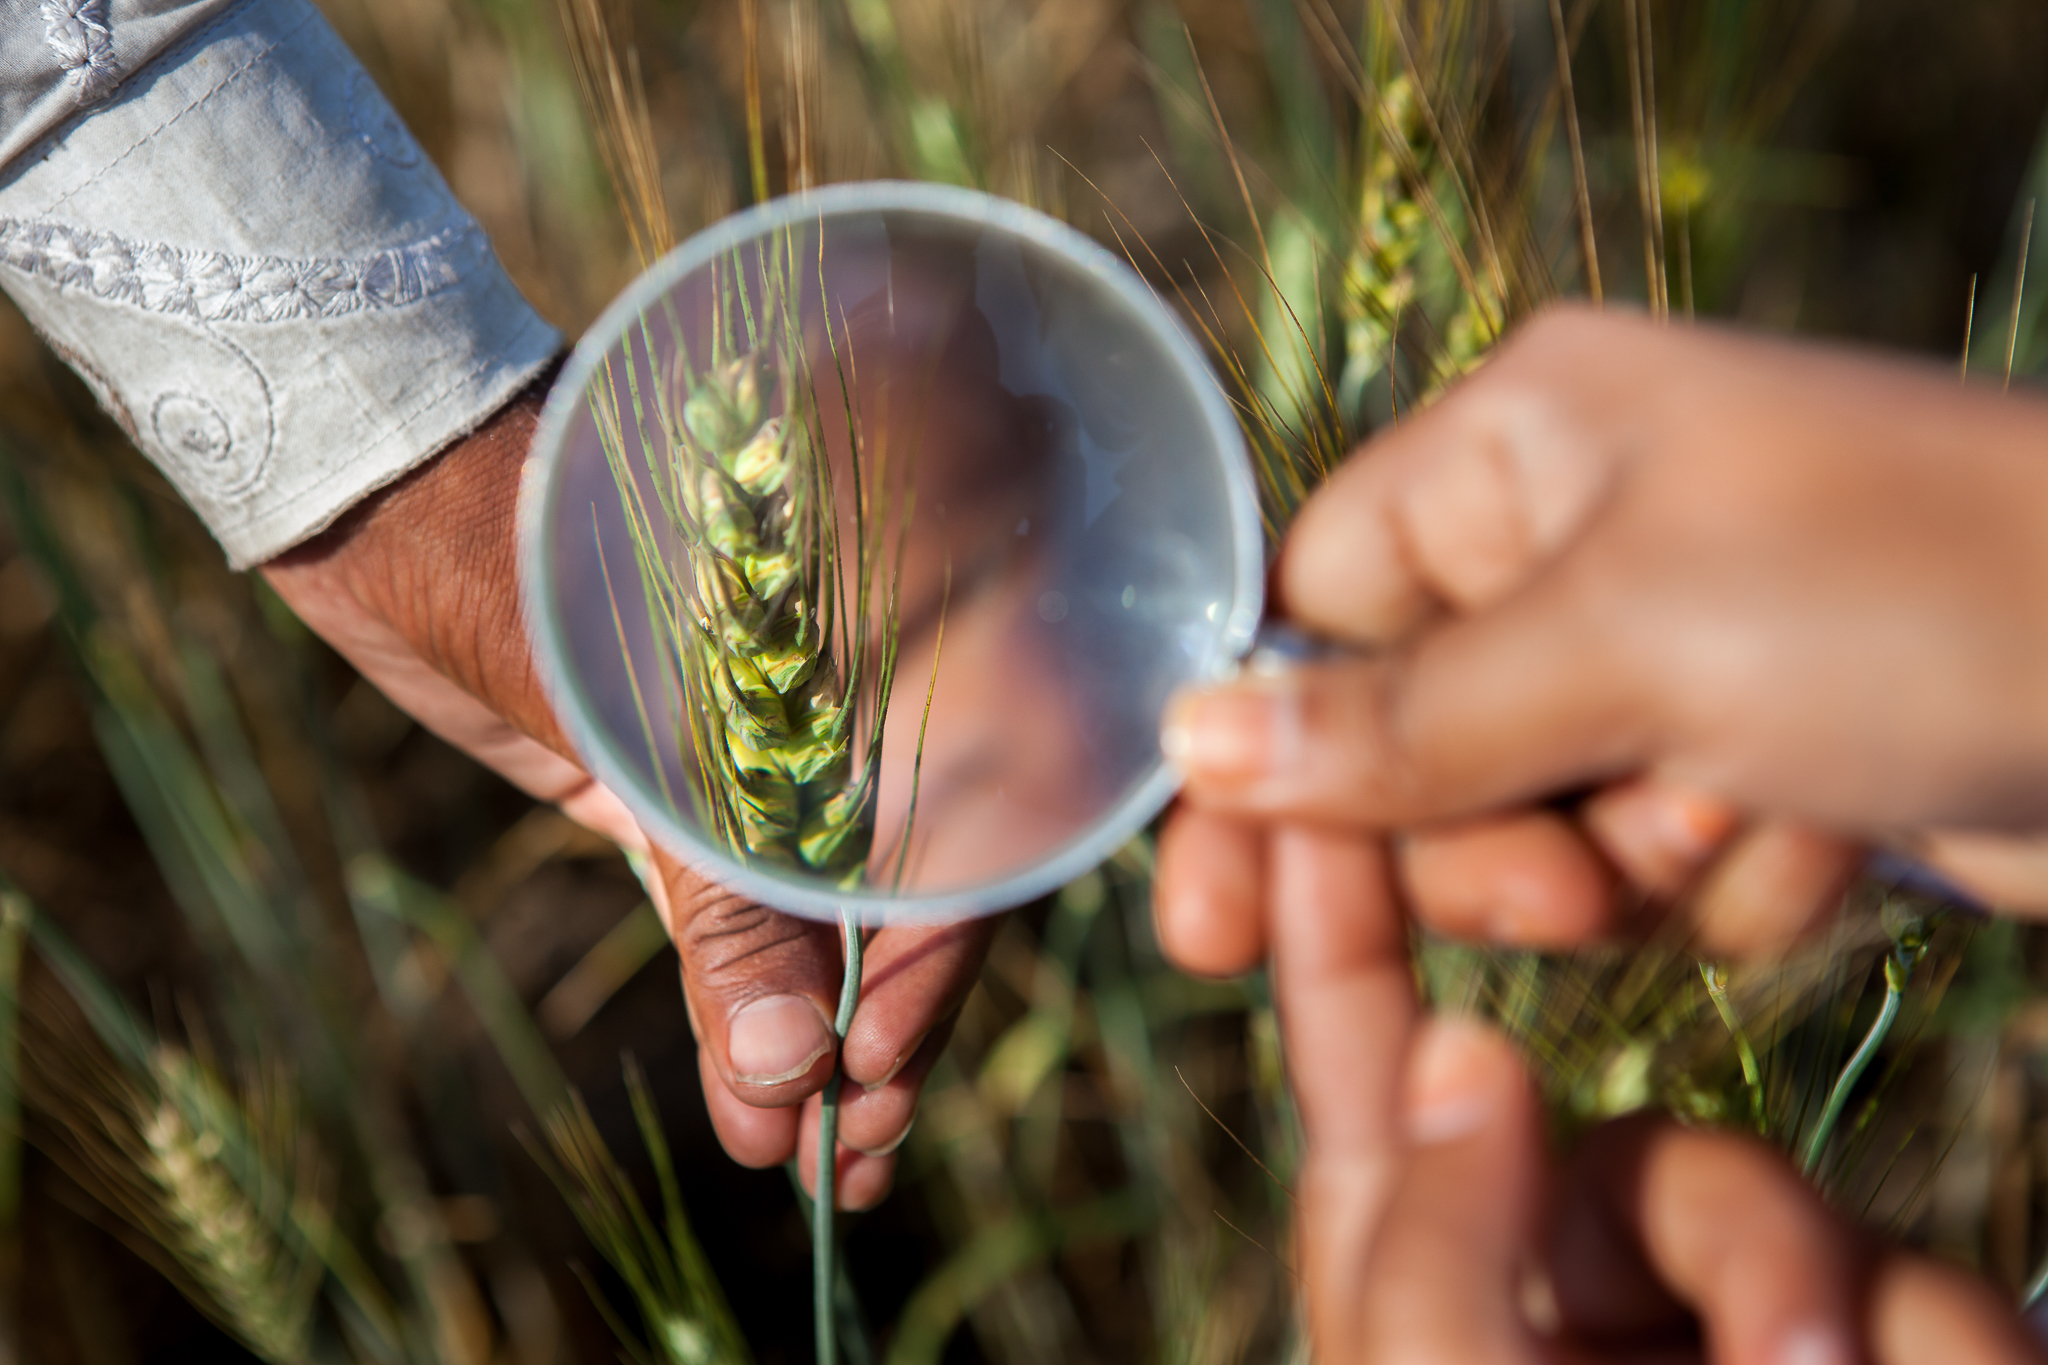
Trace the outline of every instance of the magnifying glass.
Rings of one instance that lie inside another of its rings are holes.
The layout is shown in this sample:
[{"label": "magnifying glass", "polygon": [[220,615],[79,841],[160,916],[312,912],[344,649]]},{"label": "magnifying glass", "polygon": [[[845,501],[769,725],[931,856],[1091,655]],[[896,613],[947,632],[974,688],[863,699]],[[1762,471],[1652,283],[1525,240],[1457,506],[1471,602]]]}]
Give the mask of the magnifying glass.
[{"label": "magnifying glass", "polygon": [[1127,264],[1069,227],[1020,205],[955,187],[878,181],[831,187],[758,206],[697,235],[643,274],[583,338],[547,403],[521,508],[521,572],[539,671],[566,732],[593,774],[624,800],[651,838],[717,882],[775,908],[815,918],[876,924],[958,919],[1009,908],[1064,885],[1107,857],[1165,807],[1177,784],[1156,743],[1164,702],[1177,687],[1223,676],[1251,646],[1261,616],[1264,557],[1255,483],[1236,420],[1205,358],[1174,316]]}]

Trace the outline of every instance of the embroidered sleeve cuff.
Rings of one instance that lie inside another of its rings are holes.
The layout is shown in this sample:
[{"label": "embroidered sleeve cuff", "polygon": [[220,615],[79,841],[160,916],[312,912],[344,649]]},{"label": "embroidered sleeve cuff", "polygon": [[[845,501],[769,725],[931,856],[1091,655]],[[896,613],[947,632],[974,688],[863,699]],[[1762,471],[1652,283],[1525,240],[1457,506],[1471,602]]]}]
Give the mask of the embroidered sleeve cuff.
[{"label": "embroidered sleeve cuff", "polygon": [[[262,562],[325,527],[345,509],[474,428],[540,372],[561,344],[508,279],[484,238],[348,50],[306,0],[244,0],[212,18],[122,81],[107,101],[0,168],[0,283],[208,524],[238,569]],[[108,27],[115,45],[121,37],[119,4]]]}]

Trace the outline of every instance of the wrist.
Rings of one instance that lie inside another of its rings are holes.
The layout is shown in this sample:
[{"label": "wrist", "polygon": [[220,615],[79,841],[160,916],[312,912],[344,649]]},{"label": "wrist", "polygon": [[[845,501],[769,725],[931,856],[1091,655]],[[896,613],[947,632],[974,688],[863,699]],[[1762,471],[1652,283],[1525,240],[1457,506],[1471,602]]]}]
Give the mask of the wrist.
[{"label": "wrist", "polygon": [[265,577],[309,626],[361,666],[365,646],[386,657],[400,644],[425,665],[558,752],[565,747],[532,676],[520,601],[516,546],[517,504],[521,475],[558,362],[478,427],[402,478],[366,497],[326,530],[261,566]]}]

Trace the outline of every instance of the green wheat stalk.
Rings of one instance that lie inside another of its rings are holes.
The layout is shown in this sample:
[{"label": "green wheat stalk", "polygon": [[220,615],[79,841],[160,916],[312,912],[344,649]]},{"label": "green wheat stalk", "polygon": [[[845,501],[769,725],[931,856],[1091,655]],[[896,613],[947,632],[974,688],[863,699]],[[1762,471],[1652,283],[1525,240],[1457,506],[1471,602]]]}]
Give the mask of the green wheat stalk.
[{"label": "green wheat stalk", "polygon": [[[642,1142],[654,1167],[661,1196],[660,1223],[649,1211],[604,1141],[580,1096],[573,1094],[544,1117],[546,1148],[526,1139],[526,1144],[568,1202],[593,1245],[624,1281],[664,1365],[742,1365],[751,1359],[718,1283],[684,1213],[672,1159],[643,1070],[630,1056],[624,1063],[625,1080]],[[633,1339],[586,1276],[593,1303],[622,1341]],[[635,1359],[647,1360],[646,1351],[633,1348]]]},{"label": "green wheat stalk", "polygon": [[1767,1130],[1767,1123],[1762,1075],[1752,1041],[1729,997],[1726,969],[1718,964],[1701,961],[1699,965],[1700,976],[1714,1008],[1725,1026],[1736,1049],[1745,1087],[1750,1103],[1752,1121],[1760,1134]]},{"label": "green wheat stalk", "polygon": [[[738,253],[717,264],[711,336],[699,361],[672,311],[665,318],[672,360],[662,372],[653,321],[643,316],[621,360],[609,362],[589,387],[589,406],[621,500],[637,574],[671,698],[677,744],[688,765],[689,799],[701,823],[741,861],[809,874],[850,889],[870,880],[884,727],[897,659],[903,545],[912,507],[904,466],[884,442],[867,442],[856,407],[852,351],[828,314],[824,345],[848,438],[850,534],[841,527],[840,499],[827,449],[819,379],[803,347],[798,238],[786,232],[763,245],[751,264]],[[817,1238],[820,1360],[832,1361],[833,1160],[839,1079],[826,1091],[818,1152]],[[841,914],[846,950],[837,1033],[843,1038],[860,990],[862,933],[850,909]],[[666,769],[649,703],[635,682],[638,717],[658,773]],[[615,589],[610,603],[623,652],[628,645]],[[897,877],[910,844],[907,821],[897,857]]]},{"label": "green wheat stalk", "polygon": [[1844,1065],[1831,1088],[1821,1114],[1809,1138],[1803,1159],[1803,1170],[1810,1179],[1817,1178],[1820,1164],[1853,1090],[1889,1034],[1899,1014],[1908,981],[1930,944],[1929,926],[1922,919],[1911,918],[1893,933],[1893,946],[1882,961],[1886,990],[1878,1014],[1856,1050]]}]

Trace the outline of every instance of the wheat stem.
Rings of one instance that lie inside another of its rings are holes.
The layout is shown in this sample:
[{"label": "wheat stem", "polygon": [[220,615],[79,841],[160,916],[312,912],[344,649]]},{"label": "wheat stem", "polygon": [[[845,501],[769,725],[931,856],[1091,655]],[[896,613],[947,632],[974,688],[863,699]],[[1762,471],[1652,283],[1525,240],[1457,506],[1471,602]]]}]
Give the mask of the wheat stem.
[{"label": "wheat stem", "polygon": [[1746,1087],[1751,1101],[1752,1119],[1760,1135],[1766,1130],[1765,1100],[1758,1060],[1751,1042],[1728,996],[1725,972],[1719,965],[1702,961],[1698,967],[1711,1001],[1734,1041]]},{"label": "wheat stem", "polygon": [[[816,1360],[819,1365],[835,1365],[837,1358],[837,1323],[833,1300],[838,1277],[835,1221],[836,1193],[836,1154],[839,1102],[844,1073],[843,1060],[836,1067],[821,1096],[820,1122],[815,1157],[815,1194],[812,1207]],[[860,992],[864,951],[863,931],[852,908],[841,910],[841,924],[845,947],[845,967],[834,1029],[842,1044],[852,1021]]]},{"label": "wheat stem", "polygon": [[1810,1177],[1815,1174],[1829,1139],[1838,1123],[1851,1092],[1881,1045],[1899,1013],[1905,981],[1911,966],[1898,951],[1885,959],[1886,996],[1879,1013],[1857,1050],[1842,1069],[1828,1097],[1805,1154],[1803,1170]]}]

